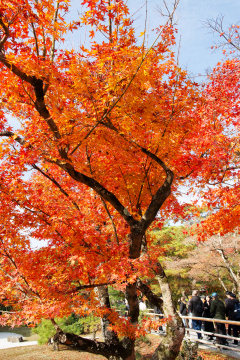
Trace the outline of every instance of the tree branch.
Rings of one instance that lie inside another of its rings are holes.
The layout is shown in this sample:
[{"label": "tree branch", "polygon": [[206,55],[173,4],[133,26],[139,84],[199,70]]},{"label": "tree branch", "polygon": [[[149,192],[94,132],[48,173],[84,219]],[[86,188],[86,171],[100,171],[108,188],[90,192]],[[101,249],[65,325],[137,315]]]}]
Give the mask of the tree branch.
[{"label": "tree branch", "polygon": [[131,139],[128,139],[126,135],[119,131],[113,124],[110,118],[107,117],[106,121],[101,124],[112,130],[124,138],[124,140],[140,149],[143,153],[152,159],[156,162],[162,167],[166,174],[166,178],[162,186],[161,186],[153,197],[151,203],[139,222],[139,224],[144,232],[155,218],[160,208],[171,192],[171,186],[174,178],[174,174],[164,162],[156,155],[135,142]]},{"label": "tree branch", "polygon": [[[124,207],[113,193],[109,191],[105,188],[98,182],[94,179],[87,176],[75,170],[71,164],[67,163],[63,164],[63,163],[59,161],[55,163],[70,175],[75,181],[82,183],[96,191],[104,200],[108,202],[114,207],[130,226],[137,225],[138,221],[134,219],[132,215],[128,212],[127,208]],[[12,132],[8,131],[0,132],[0,136],[4,136],[11,137],[22,145],[24,145],[25,141],[16,135]],[[57,182],[46,174],[39,168],[35,165],[32,166],[39,171],[56,185],[60,190],[60,191],[64,193],[64,191],[61,187]]]},{"label": "tree branch", "polygon": [[[54,58],[55,44],[55,38],[53,34],[52,40],[51,55],[50,54],[51,61],[52,63]],[[59,1],[57,1],[57,4],[56,9],[54,15],[53,21],[54,29],[55,31],[55,24],[57,20],[58,13],[59,7]]]},{"label": "tree branch", "polygon": [[5,33],[5,34],[1,40],[0,43],[0,52],[3,48],[3,47],[9,36],[9,26],[6,26],[3,20],[2,21],[2,17],[0,14],[0,24],[2,27]]},{"label": "tree branch", "polygon": [[20,144],[23,145],[25,145],[25,140],[13,133],[14,132],[8,131],[2,131],[4,132],[0,132],[0,137],[11,137]]},{"label": "tree branch", "polygon": [[126,341],[131,342],[131,340],[124,339],[123,341],[118,344],[109,344],[104,342],[100,342],[93,340],[87,339],[74,334],[62,332],[56,323],[54,324],[56,331],[57,329],[57,334],[54,335],[53,340],[62,344],[70,346],[74,346],[74,349],[98,355],[104,356],[108,359],[113,356],[125,359],[132,354],[132,349],[131,345],[127,344],[126,345]]},{"label": "tree branch", "polygon": [[158,309],[162,310],[163,308],[163,300],[161,299],[156,295],[152,292],[148,285],[144,283],[139,279],[137,281],[137,289],[143,293],[147,298],[152,305],[157,307]]},{"label": "tree branch", "polygon": [[130,226],[137,225],[138,221],[134,219],[132,215],[128,212],[127,208],[124,207],[113,193],[109,191],[104,187],[97,181],[95,179],[91,178],[86,175],[76,171],[72,165],[68,163],[63,163],[57,160],[56,164],[61,168],[67,172],[73,179],[91,188],[97,193],[106,201],[108,202],[114,207]]},{"label": "tree branch", "polygon": [[75,208],[79,211],[80,209],[78,205],[75,201],[71,199],[69,195],[61,186],[54,178],[44,172],[35,164],[33,165],[32,166],[32,167],[42,174],[42,175],[48,179],[57,186],[60,191],[67,197],[70,199]]},{"label": "tree branch", "polygon": [[[44,99],[43,80],[39,79],[38,79],[34,76],[27,75],[27,74],[14,65],[14,63],[8,61],[5,55],[1,51],[0,53],[0,62],[6,66],[13,73],[21,79],[27,82],[33,86],[36,98],[36,100],[34,104],[36,109],[41,117],[46,121],[55,138],[57,139],[61,139],[61,136],[57,126],[49,112],[45,104]],[[62,149],[61,148],[60,153],[63,158],[66,158],[66,154],[64,150]]]},{"label": "tree branch", "polygon": [[35,43],[37,56],[39,57],[39,50],[37,37],[33,22],[31,22],[31,24],[33,32]]},{"label": "tree branch", "polygon": [[107,286],[116,284],[116,281],[112,281],[114,282],[109,282],[97,284],[95,284],[81,285],[76,287],[73,291],[69,291],[69,293],[77,292],[78,291],[87,289],[91,289],[99,287]]}]

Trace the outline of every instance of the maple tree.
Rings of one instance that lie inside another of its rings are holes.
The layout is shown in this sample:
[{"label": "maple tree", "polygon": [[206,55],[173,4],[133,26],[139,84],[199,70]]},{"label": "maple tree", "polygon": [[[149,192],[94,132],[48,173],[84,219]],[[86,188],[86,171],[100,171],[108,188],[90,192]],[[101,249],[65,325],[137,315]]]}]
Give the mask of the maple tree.
[{"label": "maple tree", "polygon": [[[1,324],[19,325],[23,322],[37,323],[43,318],[50,318],[56,329],[55,340],[68,345],[74,345],[75,349],[103,355],[108,358],[134,359],[134,340],[151,325],[148,321],[138,326],[139,309],[137,296],[140,290],[155,305],[163,308],[168,323],[166,336],[154,354],[160,359],[175,359],[178,353],[184,333],[184,327],[175,310],[165,272],[158,259],[163,252],[147,232],[151,227],[162,226],[165,218],[184,216],[184,206],[180,205],[177,198],[185,181],[193,187],[217,176],[214,170],[224,167],[225,135],[224,121],[219,116],[213,124],[212,102],[177,64],[171,47],[174,43],[174,29],[171,22],[176,3],[165,24],[156,29],[157,39],[149,49],[145,44],[145,31],[142,35],[143,41],[139,46],[125,1],[87,0],[80,2],[87,9],[80,18],[67,23],[64,16],[71,6],[71,1],[29,1],[1,0],[0,4],[1,124],[1,181],[0,185],[1,247],[1,294],[4,304],[13,306],[13,313],[1,316]],[[69,315],[73,312],[79,315],[92,313],[102,319],[104,342],[93,341],[73,334],[63,333],[53,318]],[[125,293],[129,306],[129,316],[124,320],[110,307],[108,285],[114,286]],[[64,48],[67,32],[76,31],[83,25],[88,26],[91,43],[89,48],[82,46],[77,50]],[[144,277],[156,277],[161,288],[163,303],[144,282]],[[33,250],[30,244],[32,238],[47,241],[47,246]],[[8,114],[19,120],[21,128],[15,131],[10,125]],[[103,41],[96,41],[99,32],[105,36]],[[218,159],[215,154],[221,150],[223,158]],[[57,50],[56,42],[62,45]]]},{"label": "maple tree", "polygon": [[207,85],[206,90],[210,97],[209,106],[210,113],[212,114],[214,125],[217,129],[219,124],[214,120],[221,119],[225,137],[218,134],[215,141],[218,143],[219,149],[218,155],[221,159],[222,163],[220,167],[216,155],[214,170],[212,168],[209,179],[207,181],[207,186],[202,193],[204,197],[204,203],[208,209],[209,215],[202,225],[202,238],[216,234],[223,235],[238,229],[239,223],[239,179],[239,87],[238,83],[240,64],[238,59],[228,59],[222,63],[219,63],[211,75],[209,84]]},{"label": "maple tree", "polygon": [[[198,231],[199,239],[207,242],[200,247],[218,254],[215,264],[215,270],[212,275],[219,279],[222,287],[226,290],[227,286],[224,282],[224,277],[232,282],[234,291],[239,292],[238,246],[239,236],[239,148],[239,101],[240,97],[239,88],[239,80],[240,63],[238,58],[239,46],[239,24],[233,24],[228,28],[224,28],[223,16],[219,16],[214,20],[209,20],[204,24],[218,35],[218,40],[212,48],[216,50],[221,48],[224,58],[217,65],[208,77],[208,81],[204,90],[208,100],[207,111],[214,125],[215,141],[218,147],[218,151],[212,163],[213,166],[209,172],[209,177],[202,189],[202,205],[205,209],[207,216],[201,224]],[[220,125],[225,135],[218,133]],[[201,269],[201,263],[197,264]],[[218,120],[221,119],[221,126]]]}]

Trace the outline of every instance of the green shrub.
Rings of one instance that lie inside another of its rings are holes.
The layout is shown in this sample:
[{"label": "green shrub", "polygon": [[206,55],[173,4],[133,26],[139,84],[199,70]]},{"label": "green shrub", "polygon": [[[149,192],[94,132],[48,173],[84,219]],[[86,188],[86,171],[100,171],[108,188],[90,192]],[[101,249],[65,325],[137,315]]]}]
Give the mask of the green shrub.
[{"label": "green shrub", "polygon": [[46,344],[49,338],[53,336],[56,332],[53,325],[50,320],[47,320],[43,319],[39,325],[35,328],[34,327],[33,332],[37,333],[39,336],[39,338],[38,343],[41,345]]},{"label": "green shrub", "polygon": [[[69,315],[71,316],[60,319],[56,319],[56,322],[59,326],[64,332],[73,333],[77,335],[92,333],[94,329],[98,328],[100,325],[100,319],[95,317],[91,315],[86,317],[80,317],[74,314]],[[46,344],[50,337],[52,337],[56,332],[54,327],[50,320],[43,319],[41,322],[33,331],[39,335],[38,343],[41,345]]]},{"label": "green shrub", "polygon": [[123,292],[119,291],[114,288],[110,286],[108,288],[109,296],[111,307],[117,309],[115,310],[119,310],[119,315],[124,316],[125,316],[126,308],[125,300],[125,296]]}]

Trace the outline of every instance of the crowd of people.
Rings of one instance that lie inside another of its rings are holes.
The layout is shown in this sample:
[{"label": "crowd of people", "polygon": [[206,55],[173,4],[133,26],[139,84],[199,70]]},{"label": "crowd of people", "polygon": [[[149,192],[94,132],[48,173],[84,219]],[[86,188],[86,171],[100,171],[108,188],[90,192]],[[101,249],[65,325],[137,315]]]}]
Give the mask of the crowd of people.
[{"label": "crowd of people", "polygon": [[[207,295],[198,296],[198,292],[196,289],[189,298],[181,297],[179,313],[183,316],[189,316],[201,318],[210,318],[222,320],[228,319],[230,321],[239,322],[239,325],[235,324],[228,324],[228,335],[238,338],[240,333],[240,304],[234,293],[227,291],[226,295],[225,303],[219,299],[218,293],[214,292],[211,296]],[[209,341],[214,340],[212,334],[215,332],[219,334],[227,335],[225,323],[221,323],[214,321],[216,325],[216,330],[212,321],[207,321],[196,319],[187,319],[183,318],[184,325],[199,331],[203,330],[210,333],[206,336]],[[218,340],[221,345],[229,346],[230,344],[225,337],[218,337]],[[237,339],[234,339],[230,346],[239,344]],[[203,339],[201,332],[197,332],[198,339]],[[188,320],[188,325],[186,321],[186,320]]]}]

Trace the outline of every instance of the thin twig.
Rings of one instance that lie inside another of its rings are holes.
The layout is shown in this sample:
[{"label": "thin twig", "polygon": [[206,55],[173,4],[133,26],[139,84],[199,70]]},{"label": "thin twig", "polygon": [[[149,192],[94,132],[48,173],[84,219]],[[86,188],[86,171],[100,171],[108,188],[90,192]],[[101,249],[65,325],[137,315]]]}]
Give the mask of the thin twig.
[{"label": "thin twig", "polygon": [[[116,240],[116,241],[119,246],[119,241],[117,233],[117,230],[115,224],[113,220],[110,212],[105,201],[102,197],[101,195],[100,198],[100,199],[104,207],[111,222],[114,232],[114,233]],[[91,155],[88,154],[88,151],[86,146],[86,153],[89,166],[90,171],[92,176],[93,176],[93,173],[90,160],[91,160]]]},{"label": "thin twig", "polygon": [[[52,63],[54,58],[55,44],[55,37],[53,34],[52,40],[51,55],[50,57],[51,61]],[[57,20],[58,13],[59,7],[59,1],[57,1],[57,4],[56,9],[54,15],[53,22],[54,30],[55,32],[55,24]]]},{"label": "thin twig", "polygon": [[178,0],[177,0],[174,5],[174,8],[168,19],[162,28],[155,40],[142,59],[134,74],[128,84],[125,88],[122,93],[118,98],[112,105],[108,111],[104,114],[101,120],[102,123],[104,119],[107,118],[110,113],[113,109],[115,107],[125,94],[131,85],[133,81],[137,75],[144,62],[153,48],[156,43],[162,34],[164,30],[168,23],[172,21],[172,17],[175,11],[178,4]]},{"label": "thin twig", "polygon": [[37,55],[39,58],[39,50],[37,37],[33,22],[31,22],[31,24],[32,28],[35,41],[35,43]]}]

